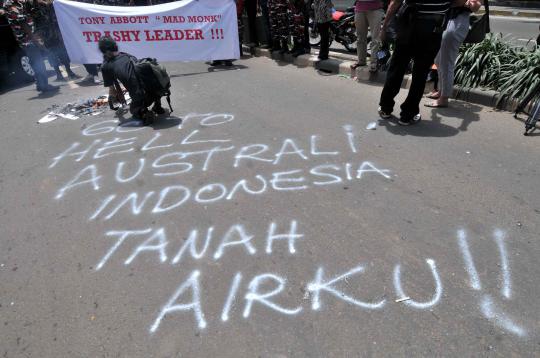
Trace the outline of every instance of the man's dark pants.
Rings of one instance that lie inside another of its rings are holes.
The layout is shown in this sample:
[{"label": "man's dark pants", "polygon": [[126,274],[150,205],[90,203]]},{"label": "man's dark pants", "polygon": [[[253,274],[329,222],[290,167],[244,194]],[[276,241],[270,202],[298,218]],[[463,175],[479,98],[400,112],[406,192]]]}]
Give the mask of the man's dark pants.
[{"label": "man's dark pants", "polygon": [[84,66],[89,75],[96,76],[97,78],[98,74],[98,65],[96,64],[84,64]]},{"label": "man's dark pants", "polygon": [[35,44],[31,43],[24,46],[24,50],[30,61],[30,64],[35,73],[35,76],[37,88],[39,90],[46,88],[48,84],[48,81],[46,69],[44,61],[44,51]]},{"label": "man's dark pants", "polygon": [[257,12],[257,0],[246,0],[245,4],[248,17],[249,40],[251,43],[258,44],[259,42],[257,34],[256,26]]},{"label": "man's dark pants", "polygon": [[143,118],[144,114],[148,111],[148,107],[149,107],[153,104],[155,108],[161,108],[161,97],[150,93],[151,92],[138,91],[134,93],[130,93],[130,98],[131,96],[132,101],[130,105],[130,113],[135,117],[139,119]]},{"label": "man's dark pants", "polygon": [[403,29],[398,30],[398,35],[394,52],[390,61],[385,84],[380,99],[381,110],[387,113],[392,113],[395,102],[394,99],[399,91],[406,71],[411,59],[414,61],[412,76],[412,82],[406,99],[401,106],[401,118],[405,120],[410,120],[421,111],[419,109],[419,104],[424,92],[425,85],[428,73],[440,48],[442,33],[435,30],[440,24],[433,20],[415,19],[408,35]]},{"label": "man's dark pants", "polygon": [[317,24],[319,33],[321,38],[320,49],[319,53],[318,58],[323,60],[328,59],[329,54],[330,38],[330,22],[323,22],[325,23],[321,23]]},{"label": "man's dark pants", "polygon": [[259,5],[260,3],[264,24],[264,28],[266,40],[267,45],[272,45],[272,38],[270,21],[269,14],[268,4],[268,0],[259,0]]}]

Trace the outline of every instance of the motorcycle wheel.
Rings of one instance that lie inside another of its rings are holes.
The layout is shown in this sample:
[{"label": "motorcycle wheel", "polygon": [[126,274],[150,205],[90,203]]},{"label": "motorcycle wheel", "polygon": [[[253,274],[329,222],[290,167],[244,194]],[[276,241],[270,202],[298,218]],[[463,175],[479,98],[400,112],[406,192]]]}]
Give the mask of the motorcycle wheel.
[{"label": "motorcycle wheel", "polygon": [[309,42],[311,46],[319,46],[321,41],[321,37],[316,28],[316,25],[313,19],[310,19],[309,24]]},{"label": "motorcycle wheel", "polygon": [[357,40],[356,31],[354,27],[353,26],[349,26],[345,32],[344,37],[343,45],[347,50],[349,52],[356,52],[357,50]]}]

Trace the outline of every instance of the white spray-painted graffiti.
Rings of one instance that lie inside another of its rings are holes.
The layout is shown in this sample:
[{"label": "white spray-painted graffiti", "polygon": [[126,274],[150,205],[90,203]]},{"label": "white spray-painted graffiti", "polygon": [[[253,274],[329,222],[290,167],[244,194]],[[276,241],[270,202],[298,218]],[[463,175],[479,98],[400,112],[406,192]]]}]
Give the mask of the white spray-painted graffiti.
[{"label": "white spray-painted graffiti", "polygon": [[[494,303],[492,297],[488,294],[483,294],[479,299],[479,306],[484,317],[506,331],[521,337],[527,336],[527,330],[516,323],[498,306]],[[506,235],[502,230],[496,229],[493,234],[494,241],[498,249],[500,257],[501,279],[501,294],[504,299],[511,300],[511,281],[508,255],[506,249],[504,239]],[[459,245],[465,264],[466,271],[469,275],[470,283],[471,288],[476,291],[482,291],[482,286],[473,259],[470,249],[466,231],[462,229],[458,231],[458,237]]]},{"label": "white spray-painted graffiti", "polygon": [[[118,128],[116,121],[103,121],[89,126],[82,131],[83,139],[92,138],[89,144],[75,142],[53,158],[49,168],[71,167],[80,163],[73,176],[59,187],[53,196],[56,201],[70,199],[80,193],[94,193],[99,196],[99,203],[89,214],[89,222],[113,223],[116,217],[159,216],[166,213],[184,210],[192,205],[224,205],[239,199],[255,200],[263,196],[301,192],[346,183],[389,183],[393,173],[370,160],[349,159],[357,156],[361,147],[354,126],[348,124],[339,130],[344,139],[342,147],[332,148],[324,146],[324,138],[314,133],[303,138],[274,138],[273,143],[238,143],[224,135],[209,135],[203,130],[226,124],[236,120],[232,114],[191,114],[185,115],[183,122],[176,129],[181,135],[174,141],[166,141],[158,131],[147,141],[135,135],[144,128]],[[332,300],[339,300],[361,310],[378,311],[391,308],[391,300],[372,292],[366,296],[347,292],[340,284],[354,279],[360,287],[363,276],[367,277],[372,267],[361,263],[338,274],[329,274],[328,267],[317,263],[310,278],[302,289],[307,296],[293,304],[284,304],[281,299],[289,283],[286,273],[262,272],[247,280],[245,272],[237,271],[231,279],[219,314],[205,314],[206,307],[201,282],[206,276],[202,269],[192,270],[160,309],[149,328],[151,334],[158,332],[163,322],[185,314],[193,315],[196,328],[202,330],[219,320],[223,324],[240,315],[234,308],[238,307],[242,319],[250,319],[261,309],[292,317],[332,306]],[[293,259],[308,239],[304,233],[298,219],[270,220],[263,235],[254,233],[244,224],[234,223],[225,228],[214,226],[189,228],[184,241],[172,235],[170,230],[161,225],[135,229],[107,230],[103,236],[114,240],[95,266],[96,273],[119,262],[126,267],[143,261],[147,264],[188,267],[192,264],[204,262],[226,262],[228,255],[245,255],[246,259],[285,253]],[[412,268],[399,262],[394,264],[391,279],[397,302],[412,310],[431,310],[443,300],[444,285],[435,260],[429,257],[424,259],[433,279],[433,294],[426,295],[413,293],[404,278]],[[527,337],[527,330],[507,315],[488,293],[478,297],[480,313],[496,326],[519,337]],[[506,300],[512,299],[510,264],[505,243],[506,233],[497,229],[493,235],[501,263],[500,288],[502,297]],[[466,231],[457,231],[458,247],[462,255],[471,288],[476,292],[483,292]],[[186,179],[216,171],[238,174],[232,179],[186,185]],[[147,178],[153,178],[151,190],[140,190],[122,194],[110,189],[111,183],[118,188]],[[309,308],[301,305],[307,297],[310,301]],[[242,174],[249,167],[251,175]],[[194,124],[200,129],[186,128]]]}]

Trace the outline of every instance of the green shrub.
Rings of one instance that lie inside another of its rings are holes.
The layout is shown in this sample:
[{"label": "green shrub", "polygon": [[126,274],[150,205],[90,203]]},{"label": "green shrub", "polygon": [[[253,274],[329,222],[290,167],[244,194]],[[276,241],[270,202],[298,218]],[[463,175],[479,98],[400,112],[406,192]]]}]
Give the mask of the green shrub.
[{"label": "green shrub", "polygon": [[461,49],[456,66],[455,83],[464,88],[482,88],[496,90],[501,94],[498,101],[497,106],[503,101],[521,99],[531,92],[540,81],[540,46],[536,46],[534,50],[509,44],[501,35],[489,34],[481,43],[464,45]]}]

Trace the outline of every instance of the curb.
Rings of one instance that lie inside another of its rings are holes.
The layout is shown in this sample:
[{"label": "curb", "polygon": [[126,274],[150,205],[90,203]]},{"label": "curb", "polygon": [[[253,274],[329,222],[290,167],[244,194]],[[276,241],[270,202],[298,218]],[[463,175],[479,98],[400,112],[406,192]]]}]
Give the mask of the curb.
[{"label": "curb", "polygon": [[[244,52],[256,57],[266,57],[275,60],[293,64],[299,67],[312,67],[316,69],[330,72],[339,75],[355,77],[358,82],[383,84],[387,75],[383,72],[372,73],[365,67],[361,67],[356,70],[356,73],[352,73],[350,66],[355,62],[355,56],[330,51],[329,55],[330,59],[318,62],[317,52],[296,57],[289,54],[272,53],[267,49],[256,47],[251,48],[245,45],[242,45]],[[497,91],[487,90],[462,88],[455,86],[454,89],[453,98],[463,101],[484,106],[495,108],[499,95]],[[510,112],[514,110],[517,105],[517,101],[505,101],[504,106],[500,109]],[[400,88],[407,89],[411,86],[412,75],[406,75]],[[540,130],[540,122],[535,126]],[[525,119],[517,118],[519,120],[525,123]]]},{"label": "curb", "polygon": [[[496,16],[515,17],[536,18],[540,18],[540,12],[535,12],[524,10],[494,10],[490,9],[490,15]],[[486,12],[483,9],[474,14],[478,15],[482,15]]]}]

